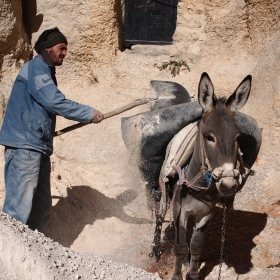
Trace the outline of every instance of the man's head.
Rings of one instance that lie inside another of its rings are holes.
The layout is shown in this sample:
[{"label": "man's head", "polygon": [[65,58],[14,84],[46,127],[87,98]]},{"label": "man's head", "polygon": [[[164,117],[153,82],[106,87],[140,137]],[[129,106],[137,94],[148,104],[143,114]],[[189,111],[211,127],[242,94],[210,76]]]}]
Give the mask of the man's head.
[{"label": "man's head", "polygon": [[66,56],[67,52],[67,45],[68,43],[66,37],[60,32],[58,28],[52,28],[54,29],[49,29],[44,31],[39,37],[34,47],[37,53],[42,54],[44,57],[44,53],[47,52],[52,62],[55,66],[59,66],[62,65],[64,57]]}]

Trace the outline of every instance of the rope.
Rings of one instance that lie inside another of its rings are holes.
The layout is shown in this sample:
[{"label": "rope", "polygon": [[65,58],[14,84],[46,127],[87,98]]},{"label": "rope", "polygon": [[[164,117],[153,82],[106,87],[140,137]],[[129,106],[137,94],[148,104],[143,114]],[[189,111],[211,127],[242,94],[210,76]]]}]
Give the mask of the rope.
[{"label": "rope", "polygon": [[221,276],[222,262],[224,261],[223,256],[224,251],[225,237],[226,221],[226,214],[227,208],[226,203],[223,203],[223,220],[221,236],[221,241],[220,258],[219,269],[218,280],[222,279],[221,278]]}]

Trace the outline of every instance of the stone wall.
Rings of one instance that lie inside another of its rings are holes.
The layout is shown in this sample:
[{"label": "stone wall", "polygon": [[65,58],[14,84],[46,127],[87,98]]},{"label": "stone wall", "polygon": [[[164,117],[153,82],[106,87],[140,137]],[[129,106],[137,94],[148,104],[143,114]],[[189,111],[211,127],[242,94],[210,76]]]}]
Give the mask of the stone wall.
[{"label": "stone wall", "polygon": [[[5,105],[14,79],[21,65],[32,56],[32,48],[38,37],[45,29],[57,26],[69,38],[68,54],[63,66],[56,69],[60,88],[68,92],[68,96],[90,104],[95,104],[106,111],[127,101],[149,94],[149,84],[151,79],[168,80],[180,83],[195,97],[197,90],[197,86],[201,72],[208,72],[215,86],[216,94],[228,96],[237,86],[246,75],[251,74],[253,78],[252,96],[243,111],[256,118],[263,128],[264,143],[261,152],[277,166],[279,150],[273,151],[272,147],[279,138],[279,87],[279,77],[280,51],[278,42],[280,37],[280,2],[271,0],[260,1],[256,0],[230,0],[197,1],[179,0],[177,25],[172,46],[134,46],[130,49],[123,49],[122,40],[123,0],[106,0],[101,3],[96,1],[86,0],[61,1],[29,0],[23,1],[23,7],[20,0],[0,0],[0,83],[1,118],[5,110]],[[190,71],[185,68],[175,77],[171,77],[169,70],[160,71],[156,66],[171,59],[187,61]],[[85,92],[89,89],[99,94],[94,95],[78,94],[81,90]],[[73,89],[78,92],[74,96]]]},{"label": "stone wall", "polygon": [[[253,74],[253,91],[254,97],[247,108],[251,113],[256,115],[261,123],[267,125],[268,120],[278,126],[278,118],[273,117],[280,114],[278,107],[279,99],[278,93],[279,89],[278,81],[279,50],[278,46],[280,23],[280,2],[269,0],[262,1],[252,0],[245,1],[239,0],[190,1],[186,0],[179,1],[178,10],[177,27],[173,38],[174,44],[166,48],[158,46],[134,46],[132,50],[123,50],[122,40],[123,0],[106,0],[101,3],[94,1],[86,0],[64,1],[35,1],[27,0],[22,2],[18,0],[0,0],[0,79],[1,83],[0,92],[1,111],[0,118],[2,117],[12,84],[17,73],[23,63],[32,57],[32,49],[38,37],[45,29],[57,26],[67,37],[69,42],[67,58],[62,66],[57,69],[58,80],[63,82],[66,78],[67,83],[59,83],[62,87],[76,88],[86,88],[92,85],[113,88],[121,94],[134,96],[134,92],[147,92],[149,88],[149,80],[154,79],[168,79],[178,82],[187,87],[189,91],[195,94],[199,75],[204,71],[208,72],[212,78],[217,80],[216,93],[220,95],[229,95],[233,88],[248,74]],[[170,59],[183,60],[187,62],[190,68],[190,72],[185,68],[178,77],[172,78],[168,72],[159,72],[154,66]]]},{"label": "stone wall", "polygon": [[119,25],[117,13],[120,9],[118,1],[106,0],[101,2],[88,0],[82,1],[37,1],[37,13],[43,14],[43,21],[38,31],[32,37],[33,46],[39,36],[47,28],[58,27],[64,33],[68,40],[68,55],[63,68],[63,76],[67,78],[68,82],[75,84],[90,84],[97,81],[92,70],[92,63],[101,64],[111,64],[115,58],[116,52],[119,48],[119,39],[118,35],[119,29]]},{"label": "stone wall", "polygon": [[[278,186],[280,178],[279,166],[280,110],[280,69],[280,2],[272,0],[211,0],[183,0],[179,1],[177,23],[172,45],[163,46],[137,45],[124,49],[122,41],[123,0],[106,0],[102,1],[86,0],[23,0],[0,0],[0,121],[3,116],[6,104],[14,79],[22,64],[33,56],[32,47],[41,33],[46,29],[57,26],[69,39],[68,54],[62,67],[57,67],[57,77],[60,90],[69,98],[94,107],[105,113],[109,112],[139,98],[150,95],[150,80],[165,80],[180,83],[196,99],[198,83],[202,72],[207,72],[213,82],[217,96],[229,96],[248,73],[253,77],[251,95],[246,105],[242,111],[255,118],[263,129],[263,142],[258,159],[253,168],[256,173],[236,197],[235,208],[245,211],[266,213],[272,215],[269,207],[279,208],[280,190]],[[94,252],[100,254],[110,254],[119,261],[129,261],[139,267],[145,255],[137,249],[142,246],[140,238],[148,238],[146,233],[152,234],[149,225],[129,223],[119,217],[115,217],[115,213],[124,211],[128,216],[135,215],[129,209],[135,209],[136,216],[147,211],[143,183],[133,162],[129,157],[121,135],[121,117],[126,117],[149,110],[149,105],[143,105],[115,117],[108,119],[97,125],[90,125],[54,138],[54,153],[51,159],[52,165],[51,180],[53,200],[53,211],[47,234],[55,240],[75,250]],[[279,252],[274,252],[278,241],[270,233],[275,232],[279,221],[279,211],[274,229],[270,224],[275,222],[270,216],[265,230],[256,238],[247,242],[256,245],[250,252],[254,264],[249,270],[254,273],[270,271],[279,266]],[[170,60],[186,60],[190,70],[183,66],[178,76],[173,77],[168,69],[160,71],[157,67]],[[0,162],[0,206],[3,202],[5,193],[3,178],[3,152]],[[56,130],[72,124],[71,121],[58,117]],[[131,197],[128,202],[123,203],[123,193],[138,193],[137,198]],[[115,204],[120,208],[112,214],[108,209]],[[124,249],[136,250],[132,258],[130,253],[124,253]],[[272,243],[266,243],[267,238],[274,239]],[[147,245],[150,251],[150,239],[143,248]],[[107,242],[100,241],[103,236]],[[268,260],[275,257],[275,262]]]},{"label": "stone wall", "polygon": [[7,101],[10,92],[10,88],[16,74],[24,62],[28,60],[32,53],[30,45],[28,42],[28,37],[24,29],[22,20],[22,11],[21,0],[9,1],[5,1],[1,0],[0,3],[0,80],[1,84],[0,89],[0,119],[2,119]]},{"label": "stone wall", "polygon": [[73,82],[75,84],[94,83],[95,79],[92,70],[92,62],[99,64],[110,64],[115,57],[117,51],[120,47],[121,39],[119,32],[121,25],[121,2],[108,0],[101,3],[94,1],[32,1],[28,0],[24,1],[0,0],[1,11],[0,20],[1,24],[0,47],[0,69],[2,73],[0,77],[3,84],[10,86],[12,81],[21,65],[31,57],[32,53],[32,49],[38,37],[45,29],[57,27],[66,35],[69,43],[68,58],[63,69],[63,75],[68,77],[69,82]]}]

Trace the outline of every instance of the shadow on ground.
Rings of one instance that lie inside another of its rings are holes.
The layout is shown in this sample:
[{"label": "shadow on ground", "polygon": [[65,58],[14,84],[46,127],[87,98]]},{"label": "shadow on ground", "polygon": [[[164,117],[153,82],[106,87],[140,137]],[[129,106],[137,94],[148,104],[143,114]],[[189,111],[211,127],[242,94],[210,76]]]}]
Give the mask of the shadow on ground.
[{"label": "shadow on ground", "polygon": [[70,247],[87,224],[92,224],[97,220],[103,220],[112,217],[116,217],[126,223],[142,224],[143,223],[151,223],[150,220],[135,218],[128,215],[124,212],[124,206],[136,199],[138,192],[133,190],[128,190],[124,192],[116,198],[110,198],[96,190],[88,186],[75,186],[67,188],[67,197],[54,197],[60,199],[55,206],[53,206],[49,223],[48,223],[45,235],[50,238],[66,247]]},{"label": "shadow on ground", "polygon": [[[267,214],[236,210],[227,210],[226,223],[225,240],[223,256],[224,262],[228,267],[233,267],[237,274],[243,274],[248,273],[253,266],[252,261],[251,251],[256,245],[252,240],[264,229],[267,222]],[[207,233],[205,241],[205,246],[201,258],[201,263],[205,263],[199,272],[200,280],[206,279],[215,266],[219,265],[220,261],[221,245],[221,234],[223,215],[223,209],[216,207],[213,220],[212,220]],[[158,272],[163,279],[170,279],[173,272],[175,257],[172,251],[174,242],[174,228],[169,226],[165,229],[162,247],[163,255],[159,262],[151,265],[147,270],[151,272]],[[192,218],[188,224],[189,239],[192,233],[192,229],[194,224]]]}]

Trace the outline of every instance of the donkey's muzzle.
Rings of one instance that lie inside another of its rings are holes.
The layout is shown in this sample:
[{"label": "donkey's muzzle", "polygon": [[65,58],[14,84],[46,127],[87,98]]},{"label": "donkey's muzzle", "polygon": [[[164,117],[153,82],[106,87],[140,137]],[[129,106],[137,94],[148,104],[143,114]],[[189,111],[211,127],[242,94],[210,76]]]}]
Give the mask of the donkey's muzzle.
[{"label": "donkey's muzzle", "polygon": [[242,181],[242,178],[240,173],[238,169],[228,170],[221,167],[215,168],[212,174],[212,179],[214,182],[218,190],[222,195],[226,196],[230,196],[237,192]]}]

